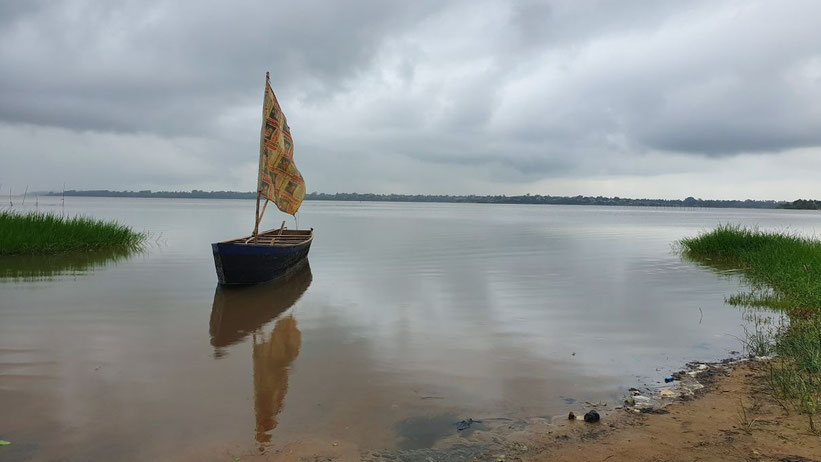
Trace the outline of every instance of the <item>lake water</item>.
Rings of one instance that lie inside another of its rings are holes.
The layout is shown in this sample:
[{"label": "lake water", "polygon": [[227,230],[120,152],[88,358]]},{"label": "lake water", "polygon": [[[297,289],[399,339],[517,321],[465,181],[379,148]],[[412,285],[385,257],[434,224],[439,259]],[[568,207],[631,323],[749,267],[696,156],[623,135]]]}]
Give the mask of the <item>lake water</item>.
[{"label": "lake water", "polygon": [[[218,289],[209,243],[249,234],[253,219],[254,201],[66,198],[65,212],[112,218],[152,233],[151,244],[144,254],[45,258],[0,258],[0,439],[13,442],[0,453],[2,460],[225,460],[262,453],[273,456],[300,447],[393,451],[441,446],[456,437],[468,444],[500,422],[513,429],[585,408],[584,401],[618,403],[629,386],[652,386],[691,360],[718,360],[741,348],[743,312],[724,303],[724,298],[740,290],[740,281],[682,261],[671,247],[676,240],[728,221],[813,234],[821,229],[821,214],[797,211],[544,206],[306,202],[300,214],[300,226],[316,228],[309,264],[286,283],[237,290]],[[453,422],[470,418],[483,421],[476,431],[457,433]],[[39,209],[60,212],[59,198],[40,199]],[[281,218],[269,210],[268,227],[278,227]]]}]

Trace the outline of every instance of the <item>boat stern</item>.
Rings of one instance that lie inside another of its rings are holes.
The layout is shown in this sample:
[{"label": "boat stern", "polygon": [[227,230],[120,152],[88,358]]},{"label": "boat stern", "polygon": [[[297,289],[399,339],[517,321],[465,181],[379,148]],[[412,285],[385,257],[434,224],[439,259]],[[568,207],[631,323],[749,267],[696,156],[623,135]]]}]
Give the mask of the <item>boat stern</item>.
[{"label": "boat stern", "polygon": [[218,243],[212,243],[212,249],[214,260],[217,277],[220,284],[226,284],[225,278],[220,251]]}]

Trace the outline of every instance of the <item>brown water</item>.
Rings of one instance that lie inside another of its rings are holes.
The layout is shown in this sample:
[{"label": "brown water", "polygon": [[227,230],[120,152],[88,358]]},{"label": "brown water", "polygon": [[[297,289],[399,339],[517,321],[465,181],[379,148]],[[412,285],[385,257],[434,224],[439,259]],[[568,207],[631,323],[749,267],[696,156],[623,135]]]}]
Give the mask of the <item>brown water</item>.
[{"label": "brown water", "polygon": [[[741,348],[743,313],[722,301],[740,288],[738,280],[681,261],[670,246],[675,240],[726,221],[813,233],[821,228],[821,214],[781,211],[314,202],[304,204],[299,225],[317,230],[309,261],[288,283],[227,290],[217,287],[209,243],[246,234],[252,222],[253,201],[68,198],[65,211],[116,219],[152,233],[152,244],[143,254],[37,258],[0,258],[0,437],[13,443],[0,449],[1,460],[225,460],[261,452],[269,454],[294,444],[386,451],[434,447],[455,436],[468,443],[500,421],[511,429],[584,407],[584,400],[616,403],[629,386],[653,385],[690,360],[716,360]],[[455,422],[470,418],[483,421],[465,432],[456,432]],[[40,200],[40,209],[61,211],[55,200]]]}]

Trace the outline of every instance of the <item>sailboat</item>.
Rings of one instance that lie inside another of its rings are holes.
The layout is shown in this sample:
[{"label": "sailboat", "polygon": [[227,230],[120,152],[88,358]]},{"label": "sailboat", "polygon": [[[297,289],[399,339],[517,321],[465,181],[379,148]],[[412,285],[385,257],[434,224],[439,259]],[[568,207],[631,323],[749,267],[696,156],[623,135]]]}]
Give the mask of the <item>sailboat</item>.
[{"label": "sailboat", "polygon": [[[270,85],[270,75],[266,72],[259,159],[254,227],[252,235],[211,244],[219,283],[224,285],[237,284],[255,284],[285,277],[299,267],[307,257],[313,238],[313,227],[309,230],[287,229],[284,220],[279,228],[260,232],[259,227],[269,201],[273,202],[280,211],[295,216],[304,198],[306,192],[304,179],[296,167],[293,157],[293,142],[287,121]],[[264,198],[261,210],[260,203]]]}]

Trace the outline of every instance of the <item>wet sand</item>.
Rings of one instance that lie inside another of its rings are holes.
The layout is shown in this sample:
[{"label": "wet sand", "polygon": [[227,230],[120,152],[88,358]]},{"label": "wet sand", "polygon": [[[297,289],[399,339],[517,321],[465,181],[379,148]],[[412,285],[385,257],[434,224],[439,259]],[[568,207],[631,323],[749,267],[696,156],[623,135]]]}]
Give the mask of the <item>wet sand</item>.
[{"label": "wet sand", "polygon": [[[745,362],[737,365],[725,376],[719,376],[692,400],[674,403],[664,408],[664,414],[631,415],[627,412],[615,413],[599,425],[575,425],[551,438],[539,438],[533,447],[533,454],[523,454],[521,460],[538,460],[573,461],[583,460],[682,461],[746,461],[753,460],[776,461],[811,461],[821,459],[821,436],[810,433],[806,416],[787,411],[769,395],[766,383],[766,365],[759,362]],[[743,418],[742,402],[747,416]]]}]

